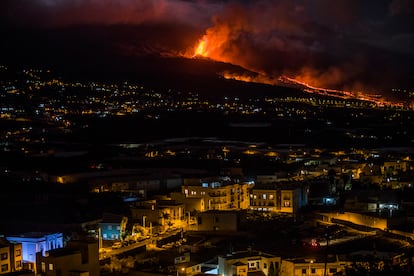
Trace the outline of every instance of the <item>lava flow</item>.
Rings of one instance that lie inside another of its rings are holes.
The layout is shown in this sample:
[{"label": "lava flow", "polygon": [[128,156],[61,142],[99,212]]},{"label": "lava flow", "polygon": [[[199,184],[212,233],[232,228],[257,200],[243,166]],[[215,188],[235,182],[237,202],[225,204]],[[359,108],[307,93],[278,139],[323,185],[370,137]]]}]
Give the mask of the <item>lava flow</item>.
[{"label": "lava flow", "polygon": [[[356,99],[370,102],[378,106],[404,106],[404,103],[397,103],[384,100],[380,94],[370,94],[359,91],[359,92],[325,88],[314,86],[302,81],[297,78],[291,77],[285,75],[275,76],[271,76],[265,73],[255,71],[254,69],[248,68],[254,74],[241,74],[230,72],[222,72],[221,76],[227,79],[232,79],[240,81],[260,83],[272,85],[291,86],[298,88],[305,92],[309,93],[346,99]],[[194,48],[193,54],[187,55],[193,58],[209,58],[216,61],[229,62],[228,60],[221,55],[219,55],[218,46],[213,44],[209,39],[208,35],[204,35],[202,39],[200,39]],[[214,50],[210,52],[210,48]],[[237,65],[236,63],[232,63]]]}]

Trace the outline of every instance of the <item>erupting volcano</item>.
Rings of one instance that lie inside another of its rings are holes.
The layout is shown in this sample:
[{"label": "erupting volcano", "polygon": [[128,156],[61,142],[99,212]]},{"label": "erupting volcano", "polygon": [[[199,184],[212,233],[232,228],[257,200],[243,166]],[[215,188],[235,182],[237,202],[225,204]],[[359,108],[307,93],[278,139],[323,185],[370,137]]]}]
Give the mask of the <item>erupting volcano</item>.
[{"label": "erupting volcano", "polygon": [[[5,43],[1,45],[1,60],[22,60],[21,63],[62,63],[65,68],[74,63],[74,68],[90,66],[90,71],[112,68],[119,64],[122,71],[126,71],[124,59],[130,62],[136,57],[174,57],[201,58],[235,65],[257,73],[250,75],[238,75],[234,72],[219,72],[227,78],[278,85],[295,85],[307,90],[358,91],[352,94],[357,96],[368,94],[359,91],[370,91],[374,94],[383,94],[391,98],[399,98],[393,91],[408,91],[405,100],[413,89],[414,37],[412,26],[414,21],[412,1],[400,0],[369,1],[339,0],[334,3],[324,0],[304,1],[276,0],[233,0],[229,1],[203,0],[162,0],[146,1],[126,0],[122,1],[102,0],[53,1],[49,0],[0,0],[0,25]],[[153,61],[148,65],[142,65],[142,58],[135,65],[161,71],[166,67],[156,68]],[[101,66],[104,61],[109,66]]]},{"label": "erupting volcano", "polygon": [[[315,83],[323,83],[325,82],[317,79],[310,79],[309,75],[300,73],[293,76],[288,76],[283,74],[275,76],[262,71],[262,72],[257,71],[253,68],[245,68],[248,70],[256,74],[240,74],[233,72],[221,72],[218,74],[227,79],[231,79],[246,82],[262,83],[264,84],[284,86],[292,86],[301,89],[306,92],[316,94],[335,97],[345,99],[355,99],[372,102],[374,104],[378,106],[403,106],[407,104],[400,102],[395,102],[384,99],[382,95],[373,93],[367,93],[360,91],[343,90],[317,86]],[[233,61],[230,57],[226,57],[220,47],[227,44],[223,35],[218,39],[210,28],[205,35],[195,45],[193,54],[187,55],[187,57],[196,58],[208,58],[216,61],[225,62],[244,67],[244,64],[238,64],[237,61]]]}]

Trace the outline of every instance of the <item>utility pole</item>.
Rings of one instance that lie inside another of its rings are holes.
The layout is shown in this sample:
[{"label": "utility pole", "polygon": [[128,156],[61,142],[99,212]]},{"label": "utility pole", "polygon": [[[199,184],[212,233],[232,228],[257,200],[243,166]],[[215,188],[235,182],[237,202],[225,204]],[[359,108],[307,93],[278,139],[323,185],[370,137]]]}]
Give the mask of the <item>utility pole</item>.
[{"label": "utility pole", "polygon": [[329,239],[328,230],[326,226],[325,231],[326,244],[325,253],[325,257],[324,272],[324,276],[328,275],[327,274],[327,270],[328,254]]}]

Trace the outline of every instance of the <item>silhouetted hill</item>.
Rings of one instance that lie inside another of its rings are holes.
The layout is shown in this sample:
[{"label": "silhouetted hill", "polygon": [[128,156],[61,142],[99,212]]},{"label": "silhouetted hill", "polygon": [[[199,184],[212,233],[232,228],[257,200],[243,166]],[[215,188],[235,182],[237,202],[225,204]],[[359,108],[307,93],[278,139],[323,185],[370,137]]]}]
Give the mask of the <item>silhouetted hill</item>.
[{"label": "silhouetted hill", "polygon": [[[0,62],[10,66],[24,66],[47,67],[55,70],[65,78],[76,80],[91,80],[111,82],[128,80],[138,82],[159,89],[170,89],[183,90],[201,93],[212,98],[225,95],[242,96],[247,93],[269,93],[283,96],[290,95],[304,95],[301,91],[289,88],[283,88],[262,84],[248,83],[232,80],[224,79],[220,74],[225,71],[241,74],[256,74],[239,66],[207,59],[190,59],[181,57],[178,52],[189,46],[189,41],[196,41],[193,30],[183,29],[181,36],[188,39],[174,39],[165,27],[152,26],[153,32],[148,33],[148,26],[124,26],[77,26],[60,29],[0,29],[2,36],[7,38],[7,43],[3,43],[0,47]],[[166,45],[168,40],[168,51],[160,41],[164,40]]]}]

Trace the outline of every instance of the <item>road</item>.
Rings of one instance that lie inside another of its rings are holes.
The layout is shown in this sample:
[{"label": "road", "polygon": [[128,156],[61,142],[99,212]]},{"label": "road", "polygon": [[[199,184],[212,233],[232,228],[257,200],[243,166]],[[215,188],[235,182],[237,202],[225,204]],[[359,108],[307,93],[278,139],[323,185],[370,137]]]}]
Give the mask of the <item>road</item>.
[{"label": "road", "polygon": [[143,246],[148,247],[148,245],[152,244],[155,246],[158,240],[161,240],[177,234],[182,229],[178,229],[173,231],[163,233],[157,236],[154,236],[150,238],[127,245],[117,249],[113,249],[112,247],[105,247],[100,254],[99,259],[102,260],[110,258],[114,256],[122,254],[127,252],[132,251]]}]

